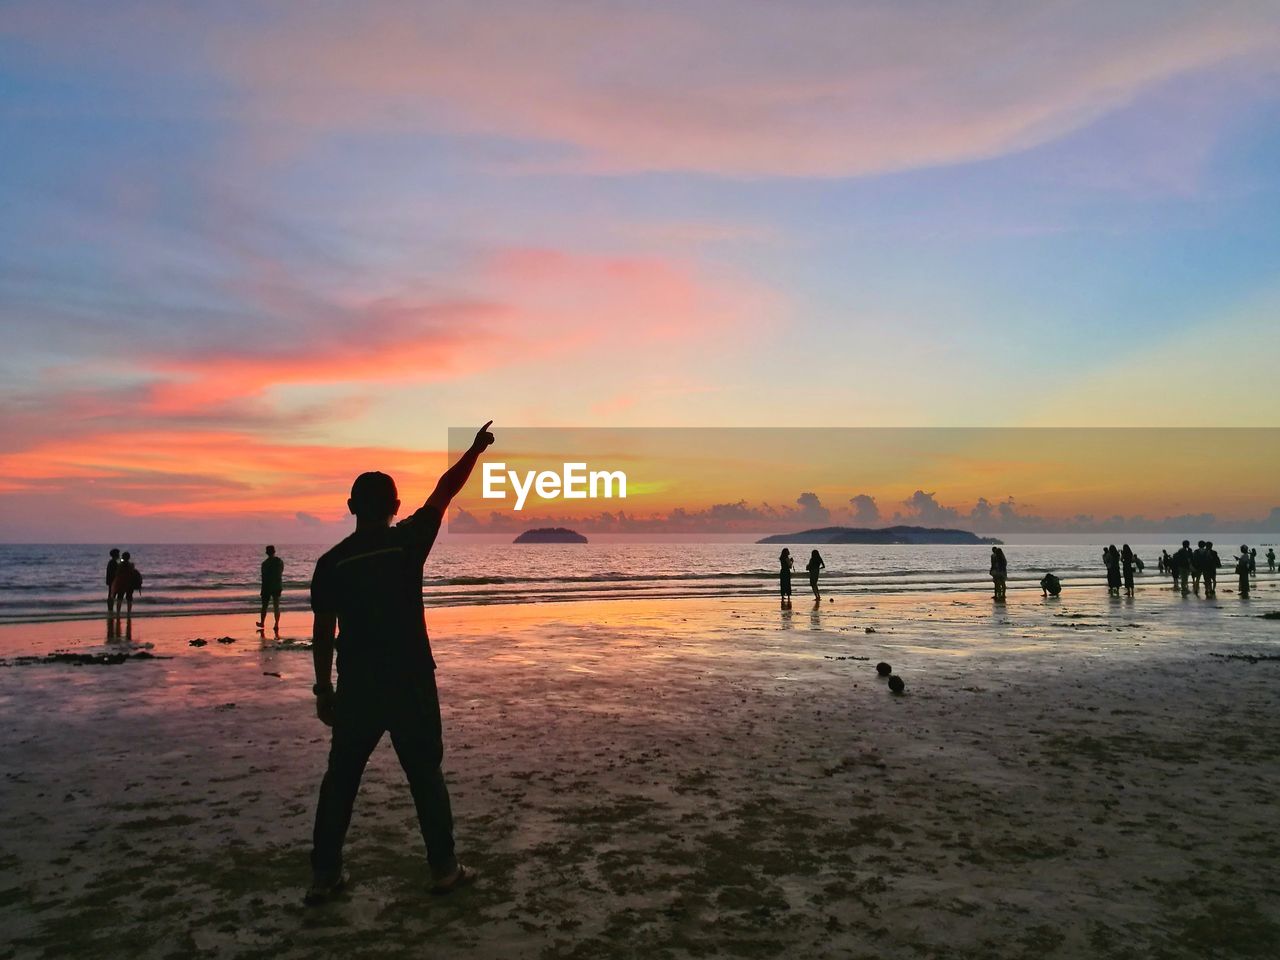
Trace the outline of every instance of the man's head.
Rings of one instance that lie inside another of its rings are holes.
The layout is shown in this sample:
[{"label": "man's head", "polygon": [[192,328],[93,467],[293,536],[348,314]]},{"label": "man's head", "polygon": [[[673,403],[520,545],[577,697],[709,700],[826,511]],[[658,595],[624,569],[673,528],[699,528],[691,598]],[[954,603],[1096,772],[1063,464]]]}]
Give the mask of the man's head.
[{"label": "man's head", "polygon": [[273,545],[267,545],[265,548],[266,555],[269,557],[273,557],[275,555],[276,549]]},{"label": "man's head", "polygon": [[129,551],[125,551],[122,555],[121,559],[127,561],[131,559],[131,555]]},{"label": "man's head", "polygon": [[109,555],[113,558],[118,558],[120,555],[120,550],[117,548],[113,548],[109,551]]},{"label": "man's head", "polygon": [[1213,542],[1211,541],[1206,541],[1206,549],[1212,549],[1213,547]]},{"label": "man's head", "polygon": [[1198,542],[1198,547],[1203,550],[1206,546],[1206,541],[1202,540]]},{"label": "man's head", "polygon": [[1189,548],[1189,540],[1186,540],[1182,541],[1182,547],[1185,548]]},{"label": "man's head", "polygon": [[356,516],[359,522],[368,523],[389,523],[391,518],[399,511],[400,503],[394,479],[387,474],[377,471],[363,473],[357,477],[352,486],[348,505],[350,512]]}]

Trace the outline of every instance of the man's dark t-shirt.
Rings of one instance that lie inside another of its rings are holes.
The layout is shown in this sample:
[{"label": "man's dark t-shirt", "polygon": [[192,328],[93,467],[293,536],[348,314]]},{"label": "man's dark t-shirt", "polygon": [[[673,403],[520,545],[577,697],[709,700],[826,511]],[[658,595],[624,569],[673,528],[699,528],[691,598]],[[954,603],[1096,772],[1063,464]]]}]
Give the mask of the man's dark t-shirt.
[{"label": "man's dark t-shirt", "polygon": [[261,567],[261,593],[266,594],[282,593],[283,560],[278,556],[272,556],[263,560]]},{"label": "man's dark t-shirt", "polygon": [[112,585],[120,562],[115,558],[110,558],[107,564],[106,571],[106,584],[109,589]]},{"label": "man's dark t-shirt", "polygon": [[406,671],[416,672],[435,669],[425,624],[422,589],[423,566],[441,525],[441,514],[435,507],[425,506],[396,526],[355,532],[319,558],[311,585],[311,604],[314,612],[338,616],[337,665],[339,680],[386,677]]}]

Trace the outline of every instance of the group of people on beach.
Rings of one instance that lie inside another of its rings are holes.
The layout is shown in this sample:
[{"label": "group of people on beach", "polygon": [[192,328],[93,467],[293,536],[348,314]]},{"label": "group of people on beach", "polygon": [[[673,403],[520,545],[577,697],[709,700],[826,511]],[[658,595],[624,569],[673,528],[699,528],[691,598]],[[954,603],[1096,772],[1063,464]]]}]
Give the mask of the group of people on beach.
[{"label": "group of people on beach", "polygon": [[[1164,550],[1159,560],[1159,572],[1171,574],[1175,588],[1186,594],[1200,591],[1200,580],[1204,580],[1206,596],[1216,596],[1217,571],[1223,564],[1211,541],[1201,541],[1194,550],[1185,539],[1174,555]],[[1120,549],[1113,543],[1102,551],[1109,595],[1134,597],[1136,575],[1144,571],[1145,563],[1126,542]],[[1004,601],[1007,595],[1008,561],[1002,547],[992,546],[989,572],[994,585],[994,600]],[[1250,577],[1256,576],[1257,550],[1242,544],[1234,566],[1239,578],[1239,594],[1247,598],[1250,591]],[[780,591],[782,606],[790,606],[792,597],[791,583],[795,562],[788,547],[780,553]],[[826,566],[818,550],[814,549],[806,567],[816,603],[820,603],[819,572]],[[1044,597],[1059,597],[1062,590],[1062,580],[1052,572],[1046,572],[1039,583]],[[1276,570],[1275,549],[1268,549],[1266,556],[1270,573]]]},{"label": "group of people on beach", "polygon": [[[1171,576],[1174,590],[1180,590],[1184,596],[1192,592],[1199,594],[1202,578],[1205,586],[1205,597],[1216,596],[1217,574],[1223,563],[1212,541],[1199,540],[1195,549],[1191,548],[1189,540],[1184,540],[1179,548],[1171,555],[1167,550],[1162,552],[1158,562],[1160,572]],[[1249,596],[1251,578],[1256,577],[1257,549],[1241,544],[1239,556],[1234,559],[1234,569],[1237,575],[1239,593],[1243,598]],[[1275,572],[1275,551],[1271,547],[1266,554],[1270,572]]]},{"label": "group of people on beach", "polygon": [[[427,855],[432,893],[445,895],[471,882],[476,875],[456,855],[450,797],[442,771],[443,737],[435,668],[424,617],[423,570],[449,504],[464,486],[483,452],[495,441],[488,422],[480,428],[468,450],[442,475],[425,503],[405,520],[392,524],[402,505],[393,479],[383,472],[363,472],[354,482],[346,505],[355,518],[355,531],[318,559],[311,582],[313,690],[316,717],[332,730],[327,762],[317,801],[311,851],[311,881],[304,899],[307,904],[324,903],[347,886],[343,847],[366,763],[386,732],[407,775]],[[131,596],[142,584],[128,553],[112,550],[107,576],[109,606]],[[264,627],[268,604],[274,604],[277,627],[284,563],[269,545],[262,566],[262,610],[257,626]],[[1115,568],[1132,591],[1131,569],[1142,565],[1127,545],[1120,552],[1112,545],[1106,551],[1109,588]],[[1001,547],[993,547],[991,571],[999,600],[1004,597],[1009,565]],[[790,606],[794,561],[788,548],[779,554],[782,604]],[[825,562],[815,548],[806,566],[816,605],[822,599],[818,584]],[[1062,582],[1051,572],[1040,581],[1045,596],[1059,596]],[[1256,553],[1242,546],[1242,594]],[[1211,543],[1201,546],[1201,557],[1214,556]],[[338,685],[333,682],[336,653]]]},{"label": "group of people on beach", "polygon": [[[112,548],[109,553],[105,577],[108,613],[118,615],[123,604],[127,615],[131,615],[134,591],[141,592],[143,577],[132,560],[130,552]],[[265,629],[266,614],[269,606],[273,607],[275,632],[279,634],[280,612],[279,607],[283,584],[283,560],[276,555],[275,545],[267,545],[265,549],[266,557],[261,565],[261,610],[256,626],[261,630]]]},{"label": "group of people on beach", "polygon": [[[792,598],[791,578],[795,562],[788,547],[784,548],[779,557],[781,569],[780,574],[780,590],[782,606],[790,606]],[[826,566],[818,550],[814,549],[806,566],[812,591],[814,595],[815,603],[821,603],[821,596],[818,585],[819,573]]]},{"label": "group of people on beach", "polygon": [[1120,596],[1122,584],[1125,597],[1134,597],[1135,574],[1140,573],[1145,569],[1145,565],[1126,542],[1119,551],[1114,544],[1109,545],[1102,554],[1107,579],[1108,593],[1113,596]]},{"label": "group of people on beach", "polygon": [[123,604],[127,616],[131,615],[134,591],[141,592],[144,577],[133,562],[129,551],[122,552],[117,548],[112,548],[109,552],[109,558],[106,568],[105,580],[107,591],[107,607],[109,615],[119,615]]}]

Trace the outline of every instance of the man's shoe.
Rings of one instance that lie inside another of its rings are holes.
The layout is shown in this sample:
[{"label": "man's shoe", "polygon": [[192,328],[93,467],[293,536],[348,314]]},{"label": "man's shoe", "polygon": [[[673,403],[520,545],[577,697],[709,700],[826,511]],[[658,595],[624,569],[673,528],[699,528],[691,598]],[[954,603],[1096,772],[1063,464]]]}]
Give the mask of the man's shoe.
[{"label": "man's shoe", "polygon": [[474,869],[459,863],[451,873],[437,880],[431,888],[432,895],[445,895],[471,883],[476,879],[476,873]]},{"label": "man's shoe", "polygon": [[335,876],[327,878],[314,877],[304,897],[304,904],[310,906],[318,905],[326,902],[344,890],[349,882],[349,875],[343,870]]}]

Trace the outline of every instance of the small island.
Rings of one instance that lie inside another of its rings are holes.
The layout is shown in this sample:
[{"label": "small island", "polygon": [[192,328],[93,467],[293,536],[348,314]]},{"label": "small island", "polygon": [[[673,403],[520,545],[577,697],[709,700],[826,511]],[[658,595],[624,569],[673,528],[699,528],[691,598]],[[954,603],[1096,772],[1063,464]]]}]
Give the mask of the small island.
[{"label": "small island", "polygon": [[588,543],[587,537],[575,531],[561,527],[531,529],[523,532],[514,539],[513,543],[518,544],[536,543],[540,544],[553,543],[572,543],[583,544]]},{"label": "small island", "polygon": [[817,528],[790,534],[780,534],[764,537],[756,542],[763,544],[949,544],[972,545],[999,545],[1003,541],[990,537],[982,537],[968,531],[948,528],[930,528],[900,525],[883,528],[855,528],[838,526]]}]

